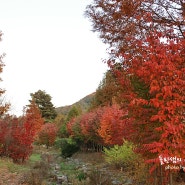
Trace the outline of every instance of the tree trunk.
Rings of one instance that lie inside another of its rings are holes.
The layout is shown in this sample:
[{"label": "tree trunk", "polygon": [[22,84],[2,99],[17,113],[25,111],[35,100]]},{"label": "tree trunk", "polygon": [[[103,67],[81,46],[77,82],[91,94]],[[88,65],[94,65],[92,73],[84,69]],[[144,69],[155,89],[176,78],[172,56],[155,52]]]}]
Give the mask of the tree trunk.
[{"label": "tree trunk", "polygon": [[163,185],[163,169],[161,164],[160,167],[160,184]]},{"label": "tree trunk", "polygon": [[157,167],[154,172],[154,185],[157,185],[157,177],[158,167]]},{"label": "tree trunk", "polygon": [[169,185],[173,185],[173,175],[171,171],[169,171]]}]

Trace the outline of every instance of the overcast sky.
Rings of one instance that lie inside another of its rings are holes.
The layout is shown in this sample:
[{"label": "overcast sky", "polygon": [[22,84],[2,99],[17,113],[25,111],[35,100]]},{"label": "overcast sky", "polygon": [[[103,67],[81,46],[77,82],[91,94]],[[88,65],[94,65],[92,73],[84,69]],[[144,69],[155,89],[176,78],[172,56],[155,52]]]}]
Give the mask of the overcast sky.
[{"label": "overcast sky", "polygon": [[30,94],[40,90],[46,91],[52,98],[52,102],[55,107],[63,106],[72,104],[89,94],[95,91],[103,77],[107,69],[107,65],[101,61],[106,57],[106,48],[96,34],[91,31],[92,27],[88,19],[84,17],[85,6],[91,2],[88,0],[0,0],[0,29],[3,33],[3,39],[0,43],[0,53],[6,53],[6,57],[2,61],[6,64],[1,75],[2,81],[0,87],[6,90],[6,101],[10,101],[11,105],[11,114],[22,115],[23,107],[29,103]]}]

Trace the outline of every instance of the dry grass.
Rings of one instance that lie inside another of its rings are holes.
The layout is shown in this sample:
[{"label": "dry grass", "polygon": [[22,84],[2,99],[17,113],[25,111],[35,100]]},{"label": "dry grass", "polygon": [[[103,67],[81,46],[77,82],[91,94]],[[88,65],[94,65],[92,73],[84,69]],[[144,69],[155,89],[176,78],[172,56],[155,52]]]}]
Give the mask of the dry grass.
[{"label": "dry grass", "polygon": [[4,158],[0,158],[0,185],[28,185],[25,183],[23,183],[23,181],[25,174],[29,172],[32,168],[35,162],[39,160],[40,160],[40,155],[37,153],[33,153],[35,154],[31,155],[30,159],[25,162],[26,163],[20,164],[13,163],[12,159],[3,157]]},{"label": "dry grass", "polygon": [[0,160],[0,185],[18,185],[22,184],[20,183],[23,173],[28,170],[28,169],[29,168],[24,165],[19,165],[12,162],[13,161],[7,158],[3,158],[1,159]]},{"label": "dry grass", "polygon": [[72,158],[76,159],[75,158],[82,162],[87,163],[96,164],[100,164],[105,163],[105,161],[102,153],[98,152],[89,152],[85,153],[81,152],[77,152],[79,153],[74,154]]}]

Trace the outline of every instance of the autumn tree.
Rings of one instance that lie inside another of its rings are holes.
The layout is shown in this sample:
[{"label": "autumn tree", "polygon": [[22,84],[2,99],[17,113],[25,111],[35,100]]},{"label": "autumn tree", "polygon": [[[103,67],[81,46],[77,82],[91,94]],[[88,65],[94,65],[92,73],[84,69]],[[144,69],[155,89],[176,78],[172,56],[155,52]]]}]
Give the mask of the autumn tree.
[{"label": "autumn tree", "polygon": [[[137,124],[145,128],[150,136],[148,139],[149,144],[144,144],[148,141],[143,142],[144,146],[152,154],[157,154],[156,157],[160,154],[164,156],[173,156],[175,155],[181,157],[185,156],[185,145],[183,144],[185,141],[185,128],[184,124],[185,116],[184,114],[185,110],[185,106],[184,102],[185,98],[185,75],[185,55],[184,51],[185,41],[180,39],[169,39],[164,43],[160,41],[160,37],[155,35],[148,38],[149,47],[147,45],[143,53],[145,60],[144,62],[137,57],[133,57],[134,62],[133,67],[131,71],[138,76],[140,80],[144,82],[149,88],[149,92],[150,97],[149,99],[136,95],[132,100],[131,105],[134,115],[137,115]],[[150,161],[152,162],[156,161],[156,159]],[[148,49],[147,56],[145,54]],[[137,110],[133,108],[137,106]],[[138,67],[138,63],[141,65]],[[143,114],[145,111],[145,115]],[[148,137],[144,137],[145,139]]]},{"label": "autumn tree", "polygon": [[62,136],[60,137],[68,137],[69,133],[68,135],[67,127],[67,124],[72,121],[73,123],[74,118],[78,117],[82,112],[81,108],[78,106],[72,106],[67,115],[66,116],[66,117],[62,124],[60,129],[60,133],[58,133]]},{"label": "autumn tree", "polygon": [[111,106],[104,107],[103,112],[100,119],[100,125],[98,131],[98,133],[102,138],[105,144],[109,146],[116,145],[122,145],[124,141],[124,139],[126,139],[129,126],[131,119],[128,118],[128,111],[124,112],[120,108],[117,104],[115,104]]},{"label": "autumn tree", "polygon": [[98,130],[100,127],[100,121],[104,108],[105,107],[99,107],[95,109],[82,115],[81,118],[80,123],[81,131],[84,137],[84,143],[87,149],[90,149],[96,151],[101,151],[103,146],[104,142],[101,136],[99,135]]},{"label": "autumn tree", "polygon": [[24,122],[24,118],[18,119],[14,118],[13,123],[10,128],[12,132],[11,133],[11,137],[12,139],[8,149],[9,151],[9,157],[11,157],[12,158],[14,162],[23,162],[31,155],[33,148],[33,144],[35,137],[35,133],[32,126],[29,122]]},{"label": "autumn tree", "polygon": [[98,113],[94,110],[95,111],[88,112],[82,115],[80,119],[80,123],[81,131],[84,136],[84,142],[86,143],[94,141],[94,142],[98,142],[98,136],[99,136],[97,132],[97,131],[99,127],[99,122],[97,114]]},{"label": "autumn tree", "polygon": [[[113,59],[118,59],[118,52],[128,52],[132,53],[139,50],[132,41],[133,39],[144,40],[150,35],[149,31],[156,30],[164,35],[171,36],[169,37],[185,38],[184,34],[185,28],[184,29],[185,20],[184,22],[185,14],[185,5],[183,0],[144,0],[126,0],[122,1],[118,0],[94,0],[91,4],[87,6],[86,15],[90,20],[93,24],[93,31],[99,32],[99,35],[103,42],[110,45],[110,51],[112,55]],[[176,32],[171,32],[172,29]]]},{"label": "autumn tree", "polygon": [[55,124],[51,123],[46,123],[42,126],[41,130],[38,135],[38,140],[39,144],[45,144],[47,147],[48,149],[48,147],[53,145],[55,141],[57,134],[57,128]]},{"label": "autumn tree", "polygon": [[72,139],[78,142],[78,143],[82,142],[84,138],[81,130],[80,121],[80,117],[76,117],[72,119],[68,122],[67,122],[66,126],[66,130],[67,132],[69,137],[74,138]]},{"label": "autumn tree", "polygon": [[[55,108],[52,103],[51,100],[51,96],[44,91],[38,90],[37,92],[33,93],[30,94],[32,99],[33,99],[39,108],[43,118],[44,118],[46,122],[52,122],[55,118],[57,115]],[[32,101],[31,99],[30,101]]]},{"label": "autumn tree", "polygon": [[122,1],[114,0],[94,0],[92,4],[87,7],[86,15],[89,17],[93,24],[93,29],[98,32],[104,43],[109,44],[109,48],[110,58],[107,62],[110,68],[114,70],[117,79],[123,88],[122,95],[121,107],[129,109],[128,115],[134,119],[133,126],[134,131],[130,137],[139,147],[141,152],[151,164],[159,164],[158,156],[178,156],[183,158],[185,151],[184,139],[185,131],[184,125],[185,115],[184,116],[185,108],[184,100],[185,98],[185,78],[184,74],[185,66],[185,24],[185,3],[181,0],[167,0],[161,1],[143,0],[139,1],[135,0],[126,0]]},{"label": "autumn tree", "polygon": [[93,109],[93,111],[88,112],[84,113],[81,115],[72,119],[67,124],[67,131],[70,137],[76,140],[76,141],[80,141],[81,147],[86,150],[90,149],[91,150],[98,151],[102,151],[103,141],[102,139],[98,133],[98,131],[100,124],[100,119],[103,111],[102,109],[104,108],[100,107],[99,108]]},{"label": "autumn tree", "polygon": [[54,121],[55,124],[56,122],[57,127],[60,128],[60,127],[65,120],[65,116],[62,114],[58,114]]},{"label": "autumn tree", "polygon": [[10,157],[12,158],[14,162],[23,162],[30,156],[32,152],[35,133],[34,133],[32,125],[27,122],[24,122],[24,118],[23,117],[19,118],[7,115],[2,119],[0,121],[0,155],[3,156]]},{"label": "autumn tree", "polygon": [[31,128],[34,133],[34,134],[36,137],[39,131],[40,131],[42,126],[44,123],[44,119],[42,117],[40,110],[34,100],[33,98],[32,101],[31,99],[29,106],[28,104],[25,111],[24,120],[25,118],[24,122],[28,124],[30,124]]},{"label": "autumn tree", "polygon": [[9,151],[8,149],[10,144],[12,140],[11,131],[11,125],[12,125],[11,123],[12,117],[8,115],[6,115],[3,120],[2,118],[0,121],[0,155],[3,156],[7,156],[9,155]]}]

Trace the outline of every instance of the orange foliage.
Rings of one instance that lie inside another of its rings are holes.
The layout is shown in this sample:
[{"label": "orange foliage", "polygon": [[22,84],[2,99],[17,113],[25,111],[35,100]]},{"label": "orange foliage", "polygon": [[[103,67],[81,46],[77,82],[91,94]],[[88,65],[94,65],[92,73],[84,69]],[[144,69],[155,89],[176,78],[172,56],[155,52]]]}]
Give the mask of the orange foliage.
[{"label": "orange foliage", "polygon": [[[123,88],[120,103],[122,108],[127,108],[129,117],[133,118],[132,130],[129,134],[129,138],[138,146],[138,151],[143,154],[147,161],[153,164],[159,164],[158,155],[169,156],[176,156],[184,158],[185,154],[185,77],[185,35],[184,4],[182,1],[174,0],[155,1],[149,0],[133,0],[129,1],[109,0],[93,0],[93,3],[87,7],[86,14],[93,23],[94,31],[99,32],[100,36],[104,43],[109,44],[110,54],[110,58],[107,62],[110,68],[114,70],[116,76]],[[112,124],[114,115],[110,111],[105,117],[103,123],[107,126]],[[106,137],[103,131],[99,132]],[[112,132],[110,125],[108,131]],[[107,139],[109,142],[110,133]]]},{"label": "orange foliage", "polygon": [[[146,47],[145,54],[147,50],[147,54],[148,55],[144,54],[145,59],[143,62],[139,60],[133,66],[132,71],[142,80],[149,86],[149,93],[151,98],[143,104],[151,107],[156,110],[150,116],[149,122],[156,124],[155,129],[160,135],[159,140],[146,145],[150,151],[150,152],[155,153],[163,154],[170,156],[175,155],[183,157],[185,156],[185,136],[185,127],[184,123],[185,117],[184,113],[185,107],[185,68],[184,64],[185,60],[185,44],[184,40],[180,40],[176,39],[172,40],[170,39],[163,43],[160,41],[160,37],[156,37],[155,35],[148,38],[149,47]],[[142,104],[142,99],[135,98],[134,101],[138,103],[138,104]],[[136,66],[139,62],[140,66]]]},{"label": "orange foliage", "polygon": [[127,131],[127,125],[128,125],[130,120],[127,118],[128,114],[128,110],[127,113],[120,109],[118,105],[112,105],[114,106],[105,107],[100,119],[100,127],[98,130],[99,135],[102,137],[105,143],[105,144],[112,145],[119,144],[117,145],[122,145],[123,143],[123,139],[126,138],[127,134],[126,129]]},{"label": "orange foliage", "polygon": [[100,120],[102,113],[102,108],[98,108],[94,109],[94,110],[90,112],[85,114],[81,117],[80,124],[82,132],[83,136],[84,134],[85,140],[86,142],[91,141],[93,141],[101,143],[101,140],[99,136],[98,131],[100,124]]},{"label": "orange foliage", "polygon": [[39,131],[40,131],[42,126],[44,123],[44,119],[43,119],[39,109],[34,101],[32,100],[26,111],[25,118],[25,123],[30,124],[31,128],[33,130],[35,137]]},{"label": "orange foliage", "polygon": [[[151,32],[150,36],[143,41],[133,40],[136,46],[141,49],[139,54],[135,55],[128,53],[121,54],[125,62],[130,61],[132,65],[122,72],[117,73],[120,83],[128,90],[122,92],[122,97],[128,101],[126,101],[130,116],[136,120],[133,123],[133,129],[135,132],[130,135],[130,139],[138,145],[138,151],[144,155],[149,163],[159,163],[158,155],[171,156],[177,156],[183,158],[185,155],[185,127],[184,123],[185,117],[185,71],[185,41],[182,39],[166,39],[165,43],[161,41],[161,34],[157,32]],[[125,107],[125,102],[123,102],[122,107]],[[142,88],[138,84],[142,84]]]},{"label": "orange foliage", "polygon": [[52,146],[54,144],[57,134],[57,130],[58,130],[56,125],[53,123],[45,123],[42,127],[39,133],[38,134],[38,142],[41,144],[46,144],[47,148],[50,146]]}]

